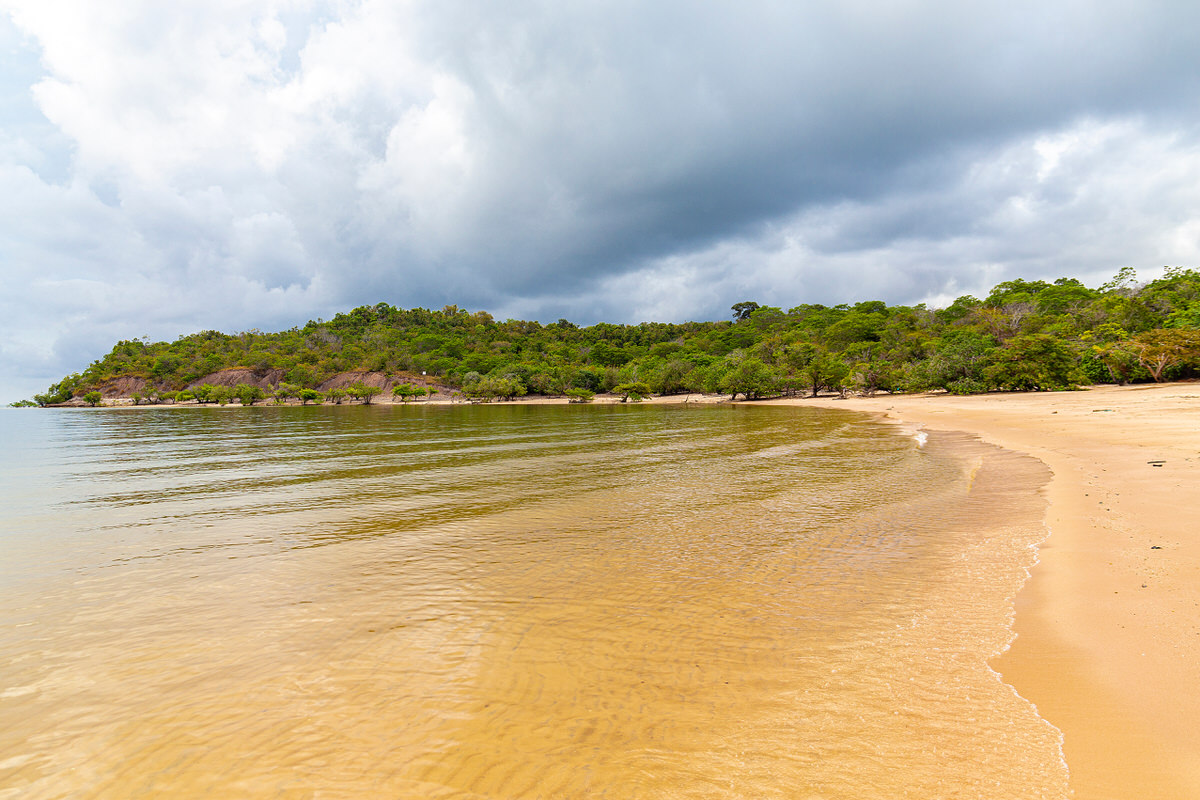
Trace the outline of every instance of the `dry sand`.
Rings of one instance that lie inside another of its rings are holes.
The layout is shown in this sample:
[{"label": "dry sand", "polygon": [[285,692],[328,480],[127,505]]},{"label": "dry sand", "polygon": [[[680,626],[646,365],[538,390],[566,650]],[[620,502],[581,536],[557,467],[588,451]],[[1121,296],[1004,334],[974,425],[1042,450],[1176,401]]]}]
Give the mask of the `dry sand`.
[{"label": "dry sand", "polygon": [[1063,731],[1073,793],[1082,800],[1101,798],[1200,799],[1200,382],[1161,385],[1095,388],[1082,392],[1013,394],[958,397],[932,395],[778,401],[881,413],[891,420],[917,428],[966,431],[990,443],[1037,457],[1050,467],[1054,475],[1047,489],[1049,537],[1040,549],[1040,561],[1016,602],[1015,643],[993,666],[1051,722]]}]

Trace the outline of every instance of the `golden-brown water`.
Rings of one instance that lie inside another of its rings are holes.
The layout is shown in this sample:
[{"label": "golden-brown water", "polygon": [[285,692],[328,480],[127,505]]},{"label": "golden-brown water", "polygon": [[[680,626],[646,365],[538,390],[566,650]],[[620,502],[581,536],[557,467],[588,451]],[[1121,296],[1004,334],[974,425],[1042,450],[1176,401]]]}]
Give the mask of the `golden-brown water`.
[{"label": "golden-brown water", "polygon": [[1007,645],[1011,602],[1042,535],[1039,463],[961,438],[933,435],[926,446],[866,418],[822,410],[742,407],[403,407],[200,409],[5,413],[0,425],[9,444],[0,519],[0,797],[779,798],[1066,797],[1058,734],[988,668],[987,660]]}]

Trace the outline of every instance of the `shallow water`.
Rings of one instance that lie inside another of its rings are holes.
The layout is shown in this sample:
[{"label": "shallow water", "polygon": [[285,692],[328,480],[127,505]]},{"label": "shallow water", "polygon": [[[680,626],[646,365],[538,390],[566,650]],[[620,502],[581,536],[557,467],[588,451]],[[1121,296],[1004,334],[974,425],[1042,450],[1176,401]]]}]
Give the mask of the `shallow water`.
[{"label": "shallow water", "polygon": [[986,666],[1007,645],[1010,604],[1041,537],[1040,463],[959,437],[932,434],[925,446],[863,416],[779,406],[356,407],[5,412],[0,423],[10,457],[0,473],[0,797],[250,797],[725,798],[1066,797],[1058,734]]}]

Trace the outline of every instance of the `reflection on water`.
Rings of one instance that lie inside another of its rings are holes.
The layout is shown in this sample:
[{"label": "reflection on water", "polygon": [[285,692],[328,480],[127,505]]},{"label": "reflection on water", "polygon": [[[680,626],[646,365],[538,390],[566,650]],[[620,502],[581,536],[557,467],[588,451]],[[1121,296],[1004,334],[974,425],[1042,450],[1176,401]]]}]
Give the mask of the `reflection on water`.
[{"label": "reflection on water", "polygon": [[988,670],[986,660],[1008,643],[1008,609],[1041,534],[1038,488],[1047,476],[1036,462],[955,437],[931,437],[926,448],[858,416],[820,410],[752,407],[422,407],[155,409],[3,414],[0,422],[15,457],[3,469],[0,580],[0,797],[714,797],[1065,797],[1057,734]]}]

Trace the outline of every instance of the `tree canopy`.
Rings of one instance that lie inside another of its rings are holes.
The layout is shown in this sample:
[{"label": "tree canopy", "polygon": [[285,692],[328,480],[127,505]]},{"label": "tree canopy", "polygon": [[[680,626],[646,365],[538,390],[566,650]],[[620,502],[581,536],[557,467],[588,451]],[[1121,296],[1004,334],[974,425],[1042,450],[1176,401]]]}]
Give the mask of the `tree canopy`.
[{"label": "tree canopy", "polygon": [[[275,333],[202,331],[171,342],[122,341],[80,373],[68,376],[34,399],[42,406],[82,397],[121,377],[142,377],[155,394],[190,389],[206,402],[222,402],[198,382],[221,369],[243,368],[269,381],[278,398],[318,389],[337,374],[375,372],[398,377],[421,374],[480,398],[593,393],[638,383],[657,395],[716,390],[751,397],[797,392],[946,390],[952,392],[1059,389],[1085,383],[1164,380],[1200,376],[1200,272],[1170,267],[1160,279],[1138,284],[1132,269],[1124,268],[1110,281],[1094,290],[1069,277],[1052,282],[1012,280],[997,284],[983,300],[963,295],[943,309],[888,305],[878,299],[833,306],[803,304],[787,309],[746,301],[732,305],[734,319],[708,322],[576,325],[564,319],[548,324],[519,320],[498,321],[485,311],[471,312],[456,307],[399,309],[383,302]],[[345,391],[367,403],[378,391],[356,382]]]}]

